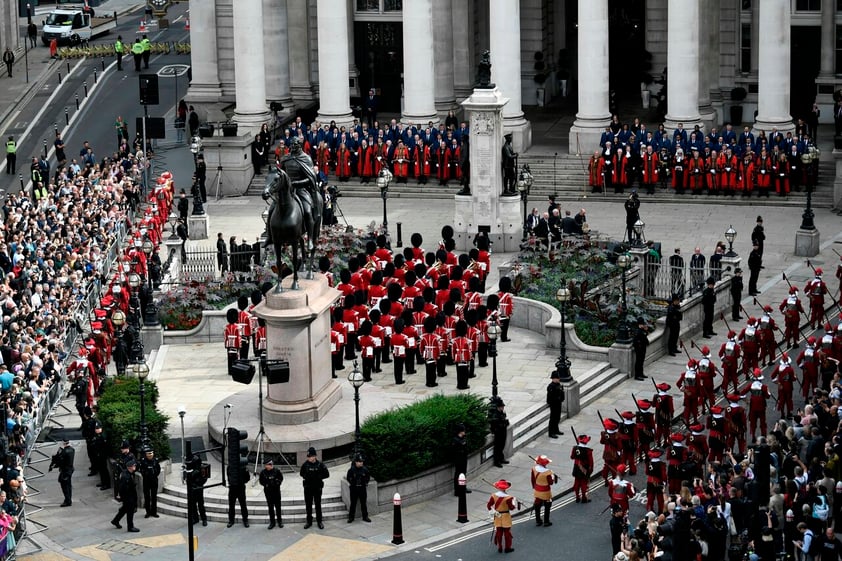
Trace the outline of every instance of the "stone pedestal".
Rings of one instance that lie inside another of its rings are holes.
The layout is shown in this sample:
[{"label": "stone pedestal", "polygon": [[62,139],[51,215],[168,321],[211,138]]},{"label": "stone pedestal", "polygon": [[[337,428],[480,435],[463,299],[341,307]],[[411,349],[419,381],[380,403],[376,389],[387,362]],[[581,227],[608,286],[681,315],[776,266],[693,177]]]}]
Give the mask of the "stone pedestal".
[{"label": "stone pedestal", "polygon": [[633,377],[634,355],[631,344],[615,343],[609,348],[608,357],[608,361],[612,366],[625,373],[630,377]]},{"label": "stone pedestal", "polygon": [[156,326],[142,326],[140,332],[141,340],[143,344],[144,352],[148,354],[152,351],[157,351],[163,345],[163,326],[160,324]]},{"label": "stone pedestal", "polygon": [[805,230],[801,229],[797,230],[795,240],[795,255],[805,257],[814,257],[820,252],[820,232],[815,228],[812,230]]},{"label": "stone pedestal", "polygon": [[188,216],[188,236],[190,240],[203,240],[208,239],[209,225],[209,217],[207,214],[197,215],[191,215]]},{"label": "stone pedestal", "polygon": [[207,179],[206,183],[208,198],[212,199],[218,196],[242,196],[254,175],[254,169],[251,159],[251,145],[253,138],[250,134],[236,137],[214,136],[203,139],[203,152],[207,167]]},{"label": "stone pedestal", "polygon": [[339,383],[331,377],[330,328],[330,306],[340,297],[340,292],[329,287],[325,278],[310,280],[299,278],[300,290],[289,289],[293,278],[287,277],[282,284],[284,292],[270,292],[262,303],[255,308],[256,315],[266,321],[267,334],[268,360],[288,360],[290,368],[290,383],[268,385],[268,396],[264,402],[264,413],[269,422],[287,425],[308,423],[321,420],[341,397],[341,388]]},{"label": "stone pedestal", "polygon": [[580,384],[575,380],[569,383],[561,383],[564,390],[565,399],[564,403],[565,413],[568,420],[579,413],[581,409],[580,398]]},{"label": "stone pedestal", "polygon": [[518,250],[522,232],[520,209],[520,198],[516,196],[502,197],[503,179],[501,165],[504,129],[503,125],[502,108],[509,101],[495,89],[475,89],[472,95],[462,102],[471,131],[471,196],[455,195],[454,231],[457,248],[466,251],[471,248],[474,235],[480,230],[487,230],[495,252],[513,252]]},{"label": "stone pedestal", "polygon": [[727,252],[722,258],[721,262],[722,268],[722,279],[730,276],[734,276],[736,268],[741,267],[741,257],[737,255],[729,256],[728,257]]},{"label": "stone pedestal", "polygon": [[644,295],[644,290],[647,272],[646,261],[646,257],[648,253],[648,249],[644,245],[644,247],[629,248],[629,253],[632,258],[632,267],[639,267],[639,273],[632,281],[627,273],[627,287],[632,289],[640,295]]}]

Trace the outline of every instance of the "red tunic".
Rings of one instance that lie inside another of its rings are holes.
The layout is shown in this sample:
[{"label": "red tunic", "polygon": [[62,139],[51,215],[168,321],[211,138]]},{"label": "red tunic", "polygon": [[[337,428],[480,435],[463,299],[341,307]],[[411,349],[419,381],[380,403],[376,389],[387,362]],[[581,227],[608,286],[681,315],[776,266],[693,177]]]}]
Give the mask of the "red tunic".
[{"label": "red tunic", "polygon": [[399,178],[404,178],[408,177],[409,173],[410,158],[409,151],[406,146],[402,145],[395,150],[393,161],[394,163],[394,175]]},{"label": "red tunic", "polygon": [[351,174],[350,151],[346,149],[344,143],[340,148],[337,154],[336,173],[339,178],[348,178]]},{"label": "red tunic", "polygon": [[[415,148],[413,157],[414,161],[414,171],[415,177],[430,176],[430,150],[428,146],[424,146],[419,144]],[[423,259],[423,255],[419,258]]]}]

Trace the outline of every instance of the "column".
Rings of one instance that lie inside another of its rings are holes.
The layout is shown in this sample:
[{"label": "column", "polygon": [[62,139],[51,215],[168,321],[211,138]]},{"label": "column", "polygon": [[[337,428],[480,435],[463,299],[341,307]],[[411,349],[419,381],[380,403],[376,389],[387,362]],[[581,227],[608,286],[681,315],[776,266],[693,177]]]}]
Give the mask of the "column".
[{"label": "column", "polygon": [[452,3],[452,29],[459,31],[452,34],[453,46],[453,58],[454,92],[455,97],[460,100],[470,95],[472,91],[474,73],[471,45],[472,31],[472,17],[468,0]]},{"label": "column", "polygon": [[835,27],[836,3],[831,0],[823,0],[821,4],[821,44],[820,77],[835,77]]},{"label": "column", "polygon": [[[751,34],[750,38],[751,44],[750,62],[751,66],[750,73],[754,76],[758,74],[759,60],[759,48],[760,26],[759,22],[760,6],[761,0],[751,0]],[[737,10],[738,26],[741,27],[740,10]],[[739,59],[739,47],[738,49],[738,61]]]},{"label": "column", "polygon": [[790,105],[790,77],[791,21],[790,4],[788,0],[763,0],[760,7],[759,22],[760,35],[758,77],[758,114],[754,128],[769,132],[774,127],[783,132],[795,130],[789,113]]},{"label": "column", "polygon": [[350,90],[348,80],[349,69],[347,9],[344,0],[317,0],[317,7],[319,93],[319,108],[317,118],[320,122],[327,123],[332,120],[336,121],[337,126],[350,126],[353,121],[350,105]]},{"label": "column", "polygon": [[435,106],[435,87],[433,29],[432,0],[414,0],[403,3],[403,25],[404,81],[404,106],[401,121],[405,124],[425,124],[431,120],[437,121],[438,117]]},{"label": "column", "polygon": [[294,101],[307,101],[315,99],[311,81],[308,7],[308,2],[294,0],[287,3],[288,43],[288,52],[290,79],[290,92]]},{"label": "column", "polygon": [[698,85],[698,111],[705,130],[710,130],[716,119],[716,114],[711,103],[710,89],[711,77],[711,69],[714,65],[711,56],[711,44],[712,40],[709,28],[711,24],[713,10],[710,2],[704,2],[704,10],[700,13],[699,24],[699,57],[700,63]]},{"label": "column", "polygon": [[433,0],[432,4],[433,16],[435,91],[435,106],[437,111],[442,118],[446,117],[448,111],[454,108],[455,103],[454,84],[454,54],[453,45],[454,41],[452,4],[450,0]]},{"label": "column", "polygon": [[355,61],[356,54],[355,49],[354,20],[354,2],[347,2],[347,13],[348,37],[349,69],[349,93],[350,97],[365,97],[369,91],[360,89],[364,86],[360,85],[359,70]]},{"label": "column", "polygon": [[609,83],[609,42],[608,19],[608,0],[578,0],[578,27],[577,60],[578,74],[577,79],[578,111],[574,123],[569,132],[569,150],[571,154],[589,154],[598,147],[601,134],[610,123],[609,100],[607,84]]},{"label": "column", "polygon": [[516,152],[527,150],[531,144],[531,125],[524,117],[522,109],[521,82],[520,0],[496,0],[490,2],[490,47],[492,67],[492,78],[503,95],[509,100],[503,108],[504,132],[513,134],[513,145]]},{"label": "column", "polygon": [[290,84],[288,39],[287,0],[263,0],[264,15],[263,24],[266,97],[267,102],[277,101],[283,103],[285,111],[292,110],[292,98],[290,94]]},{"label": "column", "polygon": [[218,71],[216,21],[216,11],[215,0],[194,0],[195,12],[191,14],[190,42],[192,46],[191,53],[192,81],[185,97],[186,101],[192,103],[217,103],[221,95],[221,87]]},{"label": "column", "polygon": [[685,124],[685,130],[692,130],[695,124],[702,124],[699,112],[699,0],[668,0],[668,44],[667,48],[668,70],[668,111],[664,122],[669,130],[674,129],[679,121]]},{"label": "column", "polygon": [[709,0],[710,7],[706,17],[708,42],[704,49],[707,59],[704,66],[707,71],[707,83],[712,107],[716,113],[715,123],[718,127],[725,121],[722,91],[720,85],[720,28],[721,0]]},{"label": "column", "polygon": [[236,107],[233,119],[240,125],[238,132],[241,136],[250,132],[257,132],[263,123],[267,122],[270,116],[266,103],[266,86],[264,74],[264,42],[255,40],[254,33],[254,22],[263,20],[263,0],[239,0],[233,14],[234,53],[235,60]]}]

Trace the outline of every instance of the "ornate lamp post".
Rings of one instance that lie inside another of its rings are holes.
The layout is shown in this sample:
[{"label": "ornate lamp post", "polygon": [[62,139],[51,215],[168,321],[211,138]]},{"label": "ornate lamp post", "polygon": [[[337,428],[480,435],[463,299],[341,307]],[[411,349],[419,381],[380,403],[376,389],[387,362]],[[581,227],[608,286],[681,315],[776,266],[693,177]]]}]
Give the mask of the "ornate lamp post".
[{"label": "ornate lamp post", "polygon": [[387,207],[388,189],[394,175],[387,169],[385,168],[380,171],[376,180],[377,185],[380,190],[383,203],[383,222],[384,234],[388,234]]},{"label": "ornate lamp post", "polygon": [[633,227],[635,234],[635,239],[632,245],[634,247],[643,247],[645,239],[644,237],[645,223],[639,218],[635,223]]},{"label": "ornate lamp post", "polygon": [[622,308],[616,340],[617,343],[627,344],[631,342],[631,337],[627,321],[627,305],[626,282],[626,272],[631,264],[631,258],[629,254],[625,253],[617,257],[617,264],[621,271],[621,304]]},{"label": "ornate lamp post", "polygon": [[727,253],[724,255],[727,257],[736,257],[737,255],[733,250],[733,243],[737,236],[737,231],[733,227],[729,225],[729,228],[725,231],[724,235],[729,244],[729,248]]},{"label": "ornate lamp post", "polygon": [[534,179],[532,175],[528,164],[524,164],[518,177],[517,184],[517,188],[520,193],[523,209],[523,234],[522,241],[526,241],[528,238],[528,197],[531,186],[533,185]]},{"label": "ornate lamp post", "polygon": [[145,380],[149,374],[149,366],[144,362],[137,362],[132,365],[133,370],[139,381],[140,407],[140,428],[141,444],[143,448],[149,444],[148,432],[146,424],[145,399]]},{"label": "ornate lamp post", "polygon": [[806,179],[806,190],[807,196],[806,203],[806,207],[802,216],[801,230],[815,230],[814,215],[812,208],[812,196],[814,180],[813,177],[813,162],[814,154],[819,151],[812,146],[801,158],[804,165],[807,170]]},{"label": "ornate lamp post", "polygon": [[132,272],[127,277],[129,286],[131,291],[130,298],[130,309],[129,322],[135,329],[139,329],[140,325],[140,304],[137,292],[141,284],[142,280],[139,274]]},{"label": "ornate lamp post", "polygon": [[568,383],[573,381],[570,371],[570,367],[571,363],[566,354],[566,338],[564,324],[565,326],[566,304],[569,300],[571,295],[569,290],[565,285],[557,290],[556,297],[560,304],[561,318],[561,330],[559,358],[556,363],[556,370],[562,383]]},{"label": "ornate lamp post", "polygon": [[492,396],[495,397],[498,395],[498,390],[497,367],[496,363],[497,353],[496,342],[501,332],[501,329],[496,320],[491,320],[488,325],[487,332],[489,340],[489,349],[488,353],[492,360]]},{"label": "ornate lamp post", "polygon": [[157,304],[156,306],[153,295],[154,290],[152,278],[152,267],[151,263],[154,250],[154,245],[147,237],[142,244],[142,249],[147,259],[147,289],[148,287],[146,311],[144,318],[144,324],[148,326],[159,325]]},{"label": "ornate lamp post", "polygon": [[174,209],[168,217],[168,222],[171,227],[171,235],[169,236],[169,240],[179,240],[176,232],[176,228],[179,218]]},{"label": "ornate lamp post", "polygon": [[355,455],[360,453],[360,438],[361,434],[360,427],[360,423],[359,404],[360,400],[359,391],[365,382],[362,372],[359,370],[357,361],[355,361],[353,369],[349,374],[347,378],[354,389],[355,417],[355,442],[354,449]]},{"label": "ornate lamp post", "polygon": [[115,360],[115,365],[119,376],[124,376],[126,368],[125,355],[126,351],[124,339],[125,332],[122,330],[126,323],[126,315],[119,309],[115,309],[111,315],[111,323],[115,326],[118,343],[123,345],[122,352],[119,348],[115,350],[114,356]]}]

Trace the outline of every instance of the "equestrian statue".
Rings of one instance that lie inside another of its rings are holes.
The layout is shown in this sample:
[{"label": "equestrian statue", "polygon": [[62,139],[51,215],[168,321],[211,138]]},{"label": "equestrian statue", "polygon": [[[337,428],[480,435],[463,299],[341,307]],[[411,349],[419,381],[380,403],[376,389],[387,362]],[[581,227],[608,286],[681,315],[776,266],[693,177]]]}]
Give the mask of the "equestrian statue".
[{"label": "equestrian statue", "polygon": [[[292,247],[293,290],[299,290],[298,272],[309,250],[309,269],[307,278],[312,280],[315,251],[320,232],[323,206],[323,199],[318,188],[317,178],[311,157],[302,150],[302,141],[298,138],[294,138],[290,147],[290,152],[281,159],[277,170],[270,174],[263,195],[264,200],[272,199],[269,209],[266,246],[274,245],[277,265],[279,274],[284,246],[288,244]],[[275,292],[282,292],[280,274]],[[301,259],[297,256],[300,248]],[[305,235],[307,239],[305,250]]]}]

